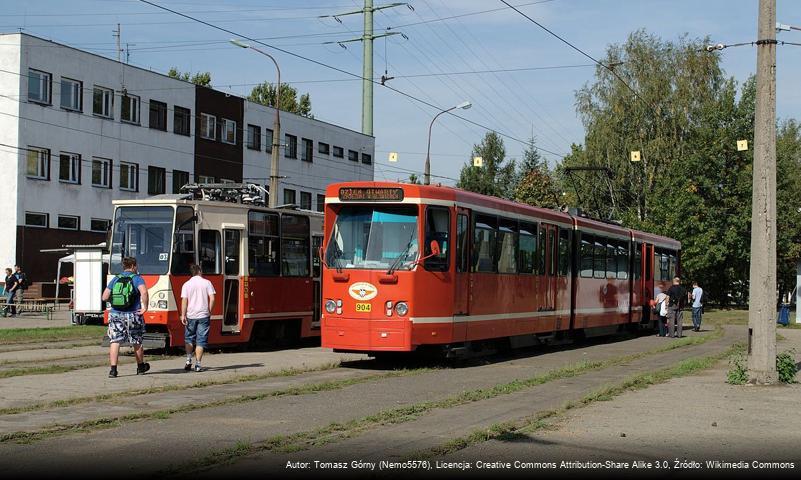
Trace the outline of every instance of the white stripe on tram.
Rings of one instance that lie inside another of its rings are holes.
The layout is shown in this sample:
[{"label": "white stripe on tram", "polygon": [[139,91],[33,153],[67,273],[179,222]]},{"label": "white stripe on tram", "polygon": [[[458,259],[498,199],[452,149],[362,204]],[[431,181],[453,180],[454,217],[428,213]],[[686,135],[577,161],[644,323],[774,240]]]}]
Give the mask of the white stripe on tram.
[{"label": "white stripe on tram", "polygon": [[[427,317],[410,317],[411,322],[417,324],[444,323],[459,323],[479,321],[506,320],[510,320],[558,316],[569,316],[571,312],[568,308],[563,310],[525,312],[459,316]],[[608,308],[585,308],[576,310],[576,314],[592,314],[615,313],[628,314],[628,309],[620,307],[610,307]]]}]

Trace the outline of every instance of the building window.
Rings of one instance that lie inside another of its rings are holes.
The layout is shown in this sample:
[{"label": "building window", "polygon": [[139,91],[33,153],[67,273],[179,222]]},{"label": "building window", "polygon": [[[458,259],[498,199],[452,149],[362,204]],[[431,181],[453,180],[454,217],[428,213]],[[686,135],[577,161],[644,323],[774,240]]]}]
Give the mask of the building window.
[{"label": "building window", "polygon": [[273,147],[273,130],[271,129],[265,129],[265,151],[268,153],[272,153]]},{"label": "building window", "polygon": [[37,147],[28,147],[26,156],[27,158],[27,174],[28,178],[40,179],[45,180],[49,180],[50,170],[50,151],[51,150]]},{"label": "building window", "polygon": [[301,159],[302,161],[311,162],[313,161],[313,140],[304,138],[303,137],[302,142],[303,151],[302,149]]},{"label": "building window", "polygon": [[119,185],[121,190],[130,191],[138,191],[138,164],[132,163],[120,162],[120,181]]},{"label": "building window", "polygon": [[348,150],[348,160],[356,162],[358,162],[359,158],[359,153],[356,151],[352,150]]},{"label": "building window", "polygon": [[59,178],[61,182],[80,184],[81,158],[80,154],[62,152],[60,155],[59,168]]},{"label": "building window", "polygon": [[25,212],[25,226],[47,228],[49,225],[49,216],[47,213],[29,212]]},{"label": "building window", "polygon": [[261,150],[261,127],[257,125],[250,125],[249,123],[247,130],[247,148],[254,150]]},{"label": "building window", "polygon": [[74,230],[80,230],[80,217],[76,216],[58,215],[57,224],[59,229]]},{"label": "building window", "polygon": [[295,204],[296,200],[296,194],[295,190],[289,189],[284,189],[284,204],[287,205]]},{"label": "building window", "polygon": [[333,147],[333,156],[339,158],[344,158],[344,151],[342,147],[334,146]]},{"label": "building window", "polygon": [[165,168],[150,166],[148,168],[148,194],[152,195],[163,194],[166,192],[166,172]]},{"label": "building window", "polygon": [[149,128],[163,131],[167,131],[167,104],[163,102],[157,101],[151,99],[149,103]]},{"label": "building window", "polygon": [[46,104],[50,104],[51,102],[52,77],[50,73],[31,69],[29,69],[28,78],[28,97],[29,101]]},{"label": "building window", "polygon": [[202,138],[212,140],[216,140],[216,117],[212,115],[201,113],[201,132],[200,134]]},{"label": "building window", "polygon": [[82,109],[82,82],[62,77],[61,82],[61,107],[68,110],[81,111]]},{"label": "building window", "polygon": [[236,145],[236,123],[235,121],[223,118],[222,121],[222,127],[221,142],[229,144]]},{"label": "building window", "polygon": [[91,218],[90,223],[90,230],[98,232],[107,232],[110,227],[111,221],[107,219],[101,219]]},{"label": "building window", "polygon": [[197,174],[196,179],[197,183],[205,184],[210,183],[216,183],[215,177],[212,176],[198,175]]},{"label": "building window", "polygon": [[297,137],[292,135],[286,134],[285,137],[286,144],[285,151],[285,157],[290,158],[297,159]]},{"label": "building window", "polygon": [[370,154],[362,153],[361,156],[361,160],[363,164],[370,165],[372,164],[372,158]]},{"label": "building window", "polygon": [[173,170],[172,175],[173,184],[172,193],[176,194],[180,193],[180,188],[189,183],[189,172],[177,170]]},{"label": "building window", "polygon": [[128,123],[139,124],[140,122],[140,97],[126,94],[122,96],[121,116],[121,120]]},{"label": "building window", "polygon": [[94,157],[92,160],[92,185],[98,187],[107,188],[111,188],[111,160],[107,159]]},{"label": "building window", "polygon": [[325,195],[321,194],[317,194],[316,197],[316,211],[319,212],[323,212],[324,210],[325,199]]},{"label": "building window", "polygon": [[113,104],[114,94],[113,90],[103,87],[95,86],[93,90],[93,114],[99,116],[109,118],[113,118]]},{"label": "building window", "polygon": [[190,136],[191,118],[191,110],[183,107],[175,106],[174,109],[174,133],[187,136]]},{"label": "building window", "polygon": [[312,200],[311,193],[309,192],[305,192],[301,191],[300,196],[300,208],[306,210],[311,210],[312,208]]},{"label": "building window", "polygon": [[330,148],[329,144],[321,142],[318,142],[318,153],[325,155],[329,155],[330,153]]}]

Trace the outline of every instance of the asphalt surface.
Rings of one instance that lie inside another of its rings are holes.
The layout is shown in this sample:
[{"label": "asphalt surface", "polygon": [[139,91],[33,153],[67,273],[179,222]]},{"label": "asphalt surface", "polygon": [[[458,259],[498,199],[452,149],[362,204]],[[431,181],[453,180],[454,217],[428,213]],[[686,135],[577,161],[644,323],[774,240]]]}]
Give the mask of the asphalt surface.
[{"label": "asphalt surface", "polygon": [[[349,455],[399,458],[506,419],[515,419],[558,406],[607,383],[621,380],[634,372],[649,371],[686,358],[725,350],[738,336],[736,332],[706,343],[655,354],[623,364],[464,405],[430,410],[407,422],[390,425],[373,424],[363,431],[351,432],[351,438],[331,438],[328,444],[290,455],[266,451],[239,458],[231,465],[221,464],[221,458],[213,458],[249,444],[264,445],[265,440],[315,432],[336,422],[342,425],[395,408],[446,400],[460,393],[529,378],[584,361],[603,361],[662,348],[674,340],[646,336],[549,349],[532,349],[513,355],[453,364],[425,364],[387,365],[315,349],[220,354],[207,365],[228,365],[199,374],[183,372],[175,359],[154,361],[153,374],[106,379],[104,367],[51,375],[40,375],[0,380],[0,408],[84,397],[89,393],[117,393],[112,400],[86,402],[70,406],[39,409],[0,417],[0,434],[15,437],[0,443],[0,464],[5,474],[49,476],[114,471],[123,476],[147,476],[198,470],[206,476],[225,476],[281,467],[287,458],[321,458],[325,456]],[[240,382],[242,375],[275,372],[287,368],[319,368],[345,359],[342,367],[315,372]],[[26,444],[13,434],[45,431],[56,423],[71,429],[56,435],[45,434]],[[168,386],[178,391],[125,396],[126,390]],[[134,413],[151,413],[147,419],[110,422],[106,419]],[[228,385],[191,388],[199,379],[236,382]],[[181,413],[163,414],[165,409],[182,409]],[[262,396],[254,400],[244,400],[242,396]],[[74,429],[81,421],[85,430]],[[102,418],[99,426],[90,424]],[[315,391],[325,384],[325,391]]]}]

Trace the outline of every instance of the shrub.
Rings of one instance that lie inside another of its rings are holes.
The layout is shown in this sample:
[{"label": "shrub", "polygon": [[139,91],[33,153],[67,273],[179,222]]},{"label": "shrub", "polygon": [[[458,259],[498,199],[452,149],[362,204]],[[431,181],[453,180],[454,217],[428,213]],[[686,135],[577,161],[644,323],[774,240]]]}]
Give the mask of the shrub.
[{"label": "shrub", "polygon": [[795,378],[797,369],[793,351],[786,351],[777,355],[776,362],[776,368],[780,382],[787,383],[795,383]]},{"label": "shrub", "polygon": [[734,385],[741,385],[746,383],[748,379],[745,356],[741,353],[731,356],[729,363],[730,367],[727,373],[727,383]]}]

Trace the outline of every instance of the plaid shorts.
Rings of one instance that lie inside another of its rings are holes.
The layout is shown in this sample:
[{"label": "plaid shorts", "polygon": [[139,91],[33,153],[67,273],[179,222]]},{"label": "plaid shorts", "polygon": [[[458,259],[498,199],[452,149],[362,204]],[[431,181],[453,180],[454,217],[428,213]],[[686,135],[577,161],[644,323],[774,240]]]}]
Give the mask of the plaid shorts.
[{"label": "plaid shorts", "polygon": [[108,336],[111,343],[126,343],[134,345],[141,345],[143,341],[143,337],[145,330],[145,325],[143,316],[139,315],[135,312],[121,312],[111,311],[109,315]]}]

